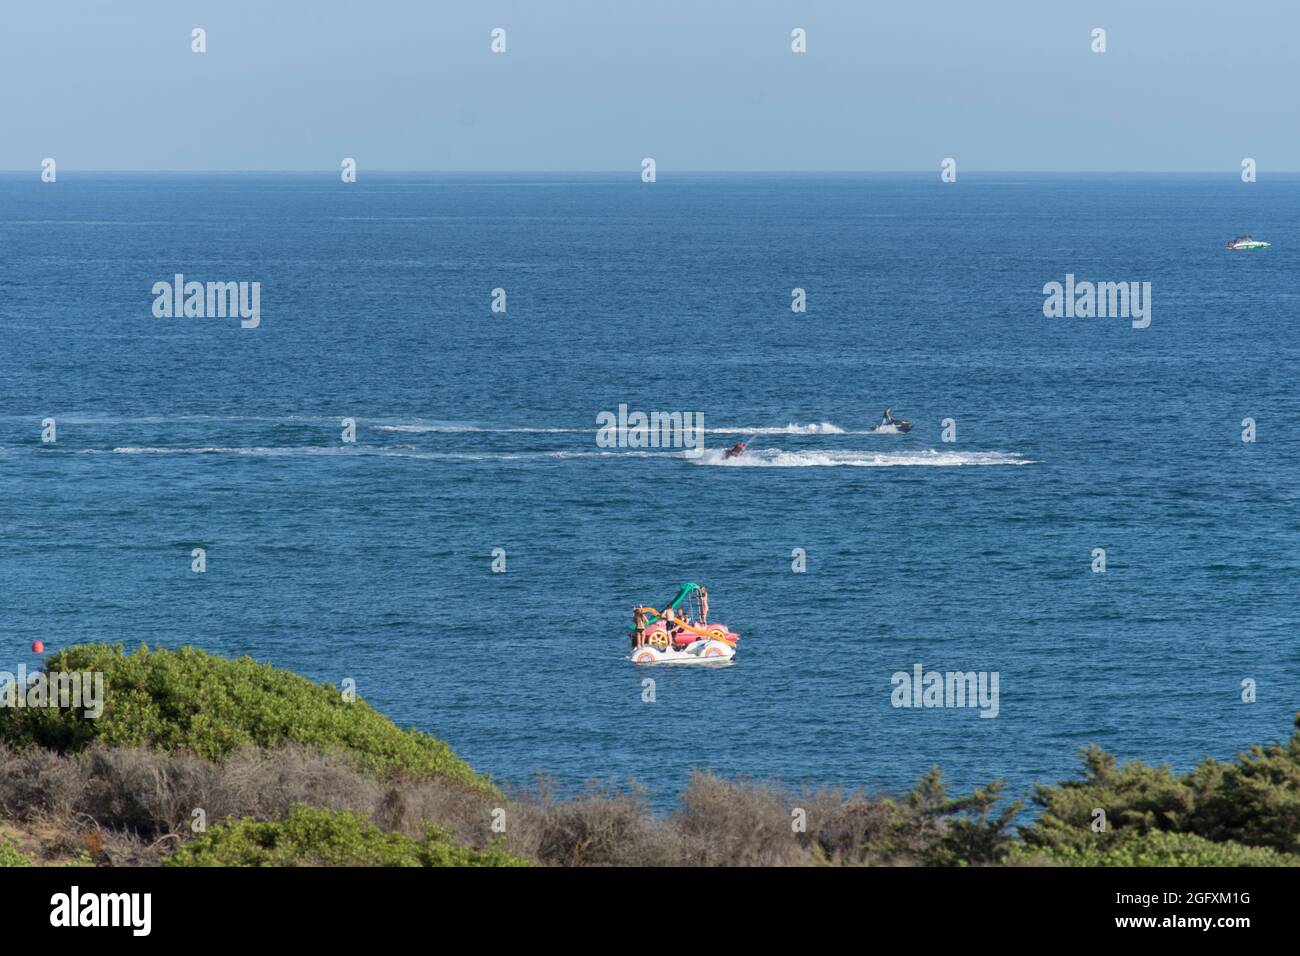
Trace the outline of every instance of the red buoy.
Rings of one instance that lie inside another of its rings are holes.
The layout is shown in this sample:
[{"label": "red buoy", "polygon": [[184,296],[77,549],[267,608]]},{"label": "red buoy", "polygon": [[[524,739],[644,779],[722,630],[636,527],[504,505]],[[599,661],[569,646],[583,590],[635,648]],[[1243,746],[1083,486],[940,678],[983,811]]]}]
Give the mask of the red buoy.
[{"label": "red buoy", "polygon": [[34,653],[41,654],[44,652],[44,643],[40,640],[35,640],[32,644],[32,649]]}]

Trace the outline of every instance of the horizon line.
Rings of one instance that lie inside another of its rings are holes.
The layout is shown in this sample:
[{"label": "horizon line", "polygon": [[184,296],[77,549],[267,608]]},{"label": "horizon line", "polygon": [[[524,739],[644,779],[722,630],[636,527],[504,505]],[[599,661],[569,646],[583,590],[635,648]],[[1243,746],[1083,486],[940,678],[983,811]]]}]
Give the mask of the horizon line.
[{"label": "horizon line", "polygon": [[[1219,175],[1240,177],[1240,167],[1186,170],[1147,169],[959,169],[959,174],[1057,175]],[[368,173],[425,174],[523,174],[546,175],[601,174],[625,173],[639,178],[640,166],[592,169],[530,169],[524,168],[448,169],[368,167],[358,166],[358,176]],[[64,167],[58,171],[85,174],[239,174],[262,173],[289,174],[338,174],[338,167],[310,168],[133,169]],[[657,171],[666,174],[804,174],[864,175],[869,174],[910,175],[938,173],[938,167],[921,169],[673,169]],[[41,174],[42,168],[38,166],[0,169],[0,174]],[[1268,175],[1300,175],[1300,169],[1269,170]]]}]

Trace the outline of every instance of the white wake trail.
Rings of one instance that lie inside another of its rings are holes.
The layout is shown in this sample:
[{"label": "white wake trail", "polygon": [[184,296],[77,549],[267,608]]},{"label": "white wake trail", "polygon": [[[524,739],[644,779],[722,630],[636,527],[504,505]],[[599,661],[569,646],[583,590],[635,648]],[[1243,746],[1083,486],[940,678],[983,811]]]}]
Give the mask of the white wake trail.
[{"label": "white wake trail", "polygon": [[726,459],[724,450],[710,449],[700,458],[690,459],[693,464],[724,467],[774,468],[827,467],[939,467],[1028,465],[1036,462],[1019,455],[999,452],[968,452],[925,450],[921,451],[889,452],[821,450],[785,451],[778,449],[761,449]]}]

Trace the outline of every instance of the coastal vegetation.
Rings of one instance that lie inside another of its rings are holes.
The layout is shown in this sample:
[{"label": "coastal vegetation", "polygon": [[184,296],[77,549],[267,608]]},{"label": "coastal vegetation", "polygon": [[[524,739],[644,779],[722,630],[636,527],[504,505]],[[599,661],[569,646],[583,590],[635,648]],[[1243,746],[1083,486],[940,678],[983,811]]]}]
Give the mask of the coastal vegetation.
[{"label": "coastal vegetation", "polygon": [[367,773],[380,774],[400,770],[419,775],[438,774],[467,784],[490,788],[490,783],[457,758],[445,742],[414,730],[402,730],[361,699],[351,699],[332,686],[315,684],[305,678],[246,657],[233,660],[190,647],[171,650],[142,646],[134,654],[125,653],[121,645],[74,645],[49,656],[46,672],[103,674],[103,685],[109,689],[101,715],[88,717],[83,708],[0,707],[0,739],[16,746],[34,744],[63,753],[83,751],[96,742],[112,747],[148,747],[169,751],[182,751],[220,761],[242,747],[297,743],[326,752],[347,752]]},{"label": "coastal vegetation", "polygon": [[498,848],[480,851],[453,843],[446,832],[430,826],[421,840],[381,829],[372,822],[348,810],[329,810],[295,805],[281,821],[261,821],[245,818],[218,825],[180,847],[164,861],[171,866],[386,866],[416,867],[526,865],[526,861],[513,857]]},{"label": "coastal vegetation", "polygon": [[507,795],[456,757],[446,742],[398,727],[363,701],[265,664],[184,648],[175,651],[86,645],[51,654],[47,669],[101,672],[107,689],[101,715],[93,720],[76,708],[0,708],[0,864],[235,866],[350,865],[397,866],[725,866],[818,865],[1300,866],[1300,725],[1288,743],[1253,747],[1233,761],[1206,760],[1185,775],[1138,761],[1123,763],[1095,746],[1084,751],[1081,778],[1035,788],[1031,815],[996,782],[954,796],[935,767],[906,794],[892,796],[693,774],[671,812],[655,814],[645,791],[636,785],[590,785],[581,793],[560,795],[546,779]]}]

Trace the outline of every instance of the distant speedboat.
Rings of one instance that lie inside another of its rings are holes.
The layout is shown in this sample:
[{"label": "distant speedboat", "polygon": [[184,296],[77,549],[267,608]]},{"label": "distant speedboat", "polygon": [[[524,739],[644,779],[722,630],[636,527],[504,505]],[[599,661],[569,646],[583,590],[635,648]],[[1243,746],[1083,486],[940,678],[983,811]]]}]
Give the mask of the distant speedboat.
[{"label": "distant speedboat", "polygon": [[1260,249],[1269,247],[1270,243],[1254,239],[1249,236],[1239,236],[1225,244],[1225,248],[1232,250],[1245,250]]}]

